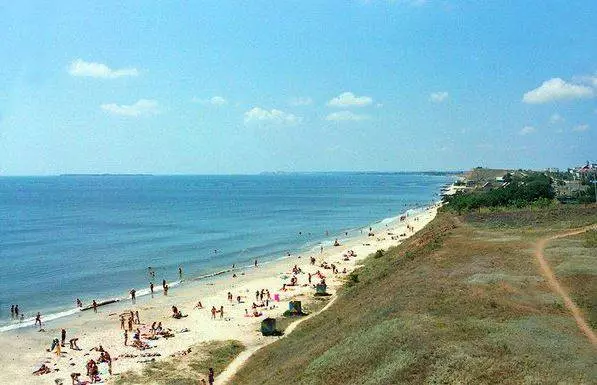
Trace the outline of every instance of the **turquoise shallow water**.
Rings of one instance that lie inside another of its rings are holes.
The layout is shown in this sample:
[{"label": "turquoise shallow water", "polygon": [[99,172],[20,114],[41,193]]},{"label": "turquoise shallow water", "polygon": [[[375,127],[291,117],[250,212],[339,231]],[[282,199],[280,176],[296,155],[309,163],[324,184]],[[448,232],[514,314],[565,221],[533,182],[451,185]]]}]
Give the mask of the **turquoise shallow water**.
[{"label": "turquoise shallow water", "polygon": [[452,176],[439,173],[315,173],[299,174],[241,176],[71,176],[49,177],[1,177],[0,185],[0,326],[10,324],[10,305],[17,304],[28,317],[40,310],[45,314],[69,311],[78,297],[85,302],[95,299],[125,296],[131,287],[144,288],[148,285],[148,265],[155,271],[157,287],[163,280],[178,281],[178,266],[182,266],[185,278],[207,275],[230,267],[248,265],[256,258],[262,261],[278,258],[289,252],[306,252],[338,237],[354,235],[362,228],[417,207],[421,207],[437,200],[441,186],[452,181]]}]

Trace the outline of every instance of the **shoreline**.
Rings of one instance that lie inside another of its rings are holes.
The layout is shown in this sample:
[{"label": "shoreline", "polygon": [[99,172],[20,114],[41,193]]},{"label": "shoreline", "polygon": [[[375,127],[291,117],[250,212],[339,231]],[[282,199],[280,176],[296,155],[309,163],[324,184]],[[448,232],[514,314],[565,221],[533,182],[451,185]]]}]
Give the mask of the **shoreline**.
[{"label": "shoreline", "polygon": [[[12,357],[0,357],[4,369],[0,375],[0,382],[9,382],[15,378],[26,378],[28,383],[54,383],[54,379],[60,378],[66,381],[72,372],[84,373],[85,363],[90,357],[95,359],[100,355],[88,350],[101,344],[112,356],[115,375],[128,370],[139,371],[143,366],[142,359],[134,359],[123,356],[142,353],[129,346],[123,346],[122,331],[119,327],[118,314],[132,310],[140,311],[141,324],[150,324],[154,321],[161,322],[175,334],[174,338],[148,341],[153,347],[149,352],[162,354],[155,360],[162,360],[197,343],[217,340],[238,339],[250,350],[263,346],[277,339],[262,336],[257,330],[260,322],[265,316],[278,317],[288,308],[288,300],[297,299],[307,302],[313,289],[310,285],[291,287],[285,292],[280,290],[283,282],[288,282],[291,267],[297,264],[305,273],[320,270],[327,276],[328,291],[334,295],[345,274],[329,277],[329,271],[309,264],[309,256],[316,257],[318,266],[324,260],[336,264],[339,270],[346,268],[348,273],[358,266],[358,262],[376,250],[399,244],[405,237],[391,239],[386,233],[402,234],[408,222],[418,230],[435,216],[437,205],[420,209],[404,221],[400,221],[400,216],[383,219],[377,222],[376,237],[368,237],[362,233],[345,240],[339,237],[343,246],[337,247],[327,246],[321,254],[312,250],[262,263],[258,268],[244,268],[237,278],[226,278],[223,273],[206,280],[184,281],[166,297],[161,293],[139,297],[135,306],[128,299],[98,309],[98,315],[91,312],[79,312],[73,316],[55,320],[45,325],[45,332],[38,332],[31,328],[14,330],[0,334],[0,340],[9,350],[21,353]],[[262,310],[263,317],[244,317],[244,309],[251,308],[254,291],[266,288],[274,295],[278,294],[281,298],[272,309]],[[46,352],[53,338],[59,337],[61,327],[67,330],[67,340],[78,336],[82,351],[75,351],[65,348],[61,356]],[[210,306],[225,306],[226,320],[210,320],[209,310]],[[58,371],[37,377],[30,374],[42,363]],[[178,320],[170,317],[170,306],[176,306],[189,317]],[[245,303],[227,302],[226,291],[245,297]],[[344,262],[341,255],[350,249],[357,252],[357,257]],[[104,380],[107,376],[107,367],[103,363],[100,367],[100,375]],[[192,308],[198,299],[202,301],[204,307],[201,311]],[[299,285],[306,285],[306,273],[298,275]],[[185,329],[189,332],[179,332]]]},{"label": "shoreline", "polygon": [[[319,241],[313,240],[296,250],[296,255],[314,253],[320,246],[331,247],[333,242],[329,239],[335,237],[342,242],[346,242],[361,235],[363,230],[371,226],[374,230],[385,224],[390,224],[398,220],[400,216],[409,214],[414,215],[427,207],[415,207],[408,209],[404,212],[395,216],[387,217],[373,222],[368,225],[341,230],[337,233],[322,237]],[[251,260],[236,262],[249,264],[235,267],[215,266],[214,271],[180,280],[168,282],[169,289],[178,288],[182,283],[191,284],[210,281],[228,273],[243,273],[252,268]],[[75,316],[90,307],[92,303],[84,303],[82,308],[74,307],[60,307],[48,313],[42,311],[42,322],[56,322],[61,319]],[[34,314],[39,310],[33,310],[21,321],[14,320],[0,324],[0,336],[5,333],[9,333],[23,329],[34,327],[35,318]],[[112,301],[112,303],[98,307],[115,306],[130,301],[130,296],[114,295],[96,298],[96,302]],[[259,259],[259,265],[266,265],[279,262],[292,256],[292,254],[283,256],[267,255]],[[148,285],[136,289],[136,299],[151,295]],[[156,281],[154,293],[162,293],[162,287]],[[360,229],[361,233],[357,233]]]}]

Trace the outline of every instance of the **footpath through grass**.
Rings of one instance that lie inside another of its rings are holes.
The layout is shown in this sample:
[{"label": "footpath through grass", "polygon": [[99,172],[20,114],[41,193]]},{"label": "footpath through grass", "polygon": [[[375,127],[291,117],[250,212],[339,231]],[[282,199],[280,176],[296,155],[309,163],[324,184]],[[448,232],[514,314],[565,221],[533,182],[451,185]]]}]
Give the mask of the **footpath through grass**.
[{"label": "footpath through grass", "polygon": [[[543,210],[523,210],[479,213],[461,217],[451,213],[442,213],[426,228],[403,244],[380,255],[370,257],[328,310],[300,325],[291,335],[257,352],[229,383],[236,384],[360,384],[375,385],[424,383],[439,384],[558,384],[597,383],[597,352],[578,329],[573,319],[542,278],[533,259],[533,244],[538,238],[566,229],[597,222],[597,206],[550,207]],[[594,268],[597,264],[597,252],[590,234],[587,242],[581,236],[570,245],[553,245],[566,248],[557,252],[556,272],[590,319],[594,317],[594,302],[597,279]],[[574,250],[583,246],[582,257]]]}]

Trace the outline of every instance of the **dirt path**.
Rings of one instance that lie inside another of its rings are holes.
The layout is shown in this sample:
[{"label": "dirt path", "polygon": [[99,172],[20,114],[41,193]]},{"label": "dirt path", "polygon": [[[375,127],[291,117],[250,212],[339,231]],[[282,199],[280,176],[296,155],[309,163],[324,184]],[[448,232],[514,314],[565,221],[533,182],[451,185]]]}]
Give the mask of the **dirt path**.
[{"label": "dirt path", "polygon": [[281,337],[277,339],[271,339],[265,344],[251,347],[239,354],[215,380],[215,385],[222,385],[227,384],[245,362],[257,351],[273,342],[277,341],[278,339],[286,337],[301,323],[328,309],[336,300],[337,296],[334,296],[323,308],[318,311],[300,319],[290,324],[286,329]]},{"label": "dirt path", "polygon": [[552,240],[579,234],[591,229],[596,229],[597,226],[593,225],[582,229],[570,231],[558,234],[554,236],[542,238],[536,243],[535,252],[534,254],[537,261],[539,263],[542,275],[546,278],[548,283],[552,290],[562,297],[565,305],[572,314],[579,328],[587,337],[594,347],[597,347],[597,336],[585,320],[579,308],[571,299],[564,288],[560,285],[544,255],[544,250],[548,242]]}]

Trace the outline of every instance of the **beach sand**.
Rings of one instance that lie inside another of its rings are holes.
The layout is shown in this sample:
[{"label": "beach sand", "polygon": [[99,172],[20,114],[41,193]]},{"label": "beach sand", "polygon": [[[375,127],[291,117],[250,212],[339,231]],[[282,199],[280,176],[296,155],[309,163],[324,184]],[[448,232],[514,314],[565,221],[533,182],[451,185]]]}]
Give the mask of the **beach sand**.
[{"label": "beach sand", "polygon": [[[113,375],[109,376],[106,364],[99,364],[100,377],[110,383],[121,373],[129,370],[140,371],[146,363],[141,361],[165,359],[198,343],[217,340],[239,339],[246,347],[248,352],[254,352],[279,337],[263,337],[259,330],[261,320],[267,316],[278,317],[288,308],[288,301],[295,299],[303,301],[303,306],[313,297],[314,287],[307,285],[307,273],[314,273],[319,270],[325,275],[329,293],[334,295],[348,273],[358,266],[361,260],[377,250],[394,246],[423,227],[435,217],[437,208],[431,207],[410,216],[404,221],[397,219],[377,228],[374,236],[369,236],[364,228],[362,234],[346,240],[341,240],[341,246],[329,246],[321,253],[317,251],[292,256],[253,268],[237,271],[238,278],[232,278],[232,272],[208,280],[184,283],[169,290],[168,296],[164,296],[162,292],[137,298],[136,304],[126,301],[98,308],[97,315],[92,311],[80,312],[73,316],[55,320],[43,325],[43,333],[36,326],[0,333],[0,343],[4,351],[0,358],[0,383],[55,384],[55,379],[62,379],[66,385],[71,383],[70,376],[72,372],[82,373],[81,380],[87,380],[85,365],[90,358],[97,360],[99,352],[89,350],[100,345],[111,354],[113,362]],[[120,327],[119,315],[130,310],[139,312],[141,325],[134,325],[134,329],[158,321],[176,335],[172,338],[146,341],[152,348],[141,352],[130,345],[133,333],[129,331],[129,346],[124,346],[123,331]],[[256,290],[268,289],[271,294],[273,309],[257,308],[264,314],[260,317],[245,317],[245,308],[251,314]],[[60,356],[46,351],[54,338],[59,338],[62,327],[67,330],[66,345]],[[219,384],[224,383],[251,354],[243,353],[215,381]],[[299,285],[282,292],[282,285],[289,282],[295,264],[304,272],[297,275]],[[323,261],[335,264],[340,272],[346,267],[347,274],[334,274],[329,270],[319,267]],[[211,319],[211,306],[224,306],[224,318]],[[51,369],[51,373],[39,376],[31,375],[43,363]],[[68,339],[79,337],[78,344],[82,351],[72,350],[68,347]],[[177,319],[171,317],[173,304],[188,317]],[[357,255],[344,262],[342,255],[352,249]],[[198,300],[202,302],[204,309],[193,309]],[[160,354],[156,357],[140,357],[143,353]],[[311,255],[317,259],[316,265],[309,264]],[[245,303],[237,304],[236,298],[239,294]],[[233,301],[227,301],[227,292],[232,292]],[[318,283],[319,279],[313,275],[312,284]],[[277,293],[280,298],[279,302],[272,301]],[[407,230],[408,223],[415,231]],[[137,355],[137,357],[126,357],[122,355]],[[292,324],[287,330],[293,330]]]}]

